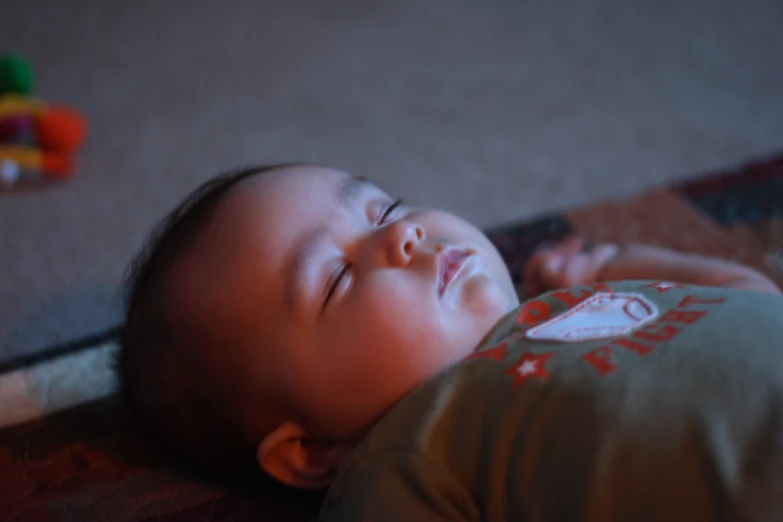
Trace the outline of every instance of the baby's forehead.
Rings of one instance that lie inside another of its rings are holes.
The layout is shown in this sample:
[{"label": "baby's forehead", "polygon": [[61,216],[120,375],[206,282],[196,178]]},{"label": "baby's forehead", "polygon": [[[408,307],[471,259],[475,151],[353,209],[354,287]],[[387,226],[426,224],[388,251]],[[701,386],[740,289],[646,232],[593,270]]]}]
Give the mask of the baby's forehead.
[{"label": "baby's forehead", "polygon": [[262,221],[267,231],[273,232],[279,229],[295,229],[308,226],[326,224],[322,221],[330,214],[342,209],[360,211],[364,203],[372,199],[389,199],[388,195],[372,181],[366,178],[331,169],[321,168],[289,168],[244,181],[227,194],[218,211],[217,221],[231,231],[244,228],[248,224],[255,226]]},{"label": "baby's forehead", "polygon": [[[241,285],[237,277],[244,274],[265,275],[285,269],[298,245],[319,227],[326,225],[325,217],[346,207],[356,211],[366,198],[388,197],[377,185],[365,178],[322,167],[302,166],[283,168],[244,180],[231,189],[217,208],[211,222],[202,233],[198,247],[187,256],[189,265],[195,265],[200,278],[207,278],[213,282],[219,280],[223,288],[232,280]],[[205,286],[214,286],[207,282]]]}]

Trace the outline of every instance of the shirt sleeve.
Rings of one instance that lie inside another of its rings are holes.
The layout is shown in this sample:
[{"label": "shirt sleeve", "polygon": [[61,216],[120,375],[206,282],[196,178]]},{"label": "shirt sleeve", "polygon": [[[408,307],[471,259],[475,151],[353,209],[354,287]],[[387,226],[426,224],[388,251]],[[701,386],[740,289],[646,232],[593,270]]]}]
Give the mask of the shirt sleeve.
[{"label": "shirt sleeve", "polygon": [[319,522],[397,522],[480,521],[480,516],[476,507],[465,490],[447,473],[425,457],[403,450],[388,450],[353,464],[331,488],[322,507],[319,518]]}]

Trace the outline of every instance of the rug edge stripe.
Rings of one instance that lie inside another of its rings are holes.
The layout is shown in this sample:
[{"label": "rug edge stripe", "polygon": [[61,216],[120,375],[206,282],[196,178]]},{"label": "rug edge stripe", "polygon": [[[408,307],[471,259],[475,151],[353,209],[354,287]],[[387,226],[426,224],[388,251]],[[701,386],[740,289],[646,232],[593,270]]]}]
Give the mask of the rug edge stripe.
[{"label": "rug edge stripe", "polygon": [[111,361],[117,348],[116,343],[108,342],[79,352],[47,360],[31,366],[0,375],[0,429],[23,423],[69,408],[110,395],[116,390],[114,374],[111,368]]}]

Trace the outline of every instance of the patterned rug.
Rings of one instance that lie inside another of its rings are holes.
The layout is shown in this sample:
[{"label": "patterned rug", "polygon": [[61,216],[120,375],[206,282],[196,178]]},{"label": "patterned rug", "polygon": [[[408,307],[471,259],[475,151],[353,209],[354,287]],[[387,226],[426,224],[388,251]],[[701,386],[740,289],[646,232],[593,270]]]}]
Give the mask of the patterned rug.
[{"label": "patterned rug", "polygon": [[[187,475],[145,438],[113,396],[95,399],[111,390],[110,374],[104,368],[108,356],[115,348],[112,333],[61,347],[42,360],[27,360],[0,369],[0,396],[8,406],[5,424],[45,416],[0,430],[0,519],[7,521],[257,521],[310,521],[316,513],[321,495],[293,492],[272,484],[256,484],[249,490],[230,489]],[[721,172],[708,173],[681,184],[651,190],[636,197],[548,215],[529,222],[515,224],[488,231],[516,277],[520,274],[526,259],[538,245],[577,231],[594,240],[646,243],[737,260],[760,269],[783,287],[783,154]],[[76,384],[92,378],[86,392]]]}]

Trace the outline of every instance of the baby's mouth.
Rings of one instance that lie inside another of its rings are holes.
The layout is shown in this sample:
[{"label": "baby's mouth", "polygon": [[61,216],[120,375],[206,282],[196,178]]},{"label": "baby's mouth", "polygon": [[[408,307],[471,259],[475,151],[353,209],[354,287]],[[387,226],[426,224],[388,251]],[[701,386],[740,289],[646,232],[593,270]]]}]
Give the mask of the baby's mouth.
[{"label": "baby's mouth", "polygon": [[467,259],[472,253],[463,249],[447,248],[438,256],[439,278],[438,292],[439,296],[443,296],[448,286],[458,275],[464,266]]}]

